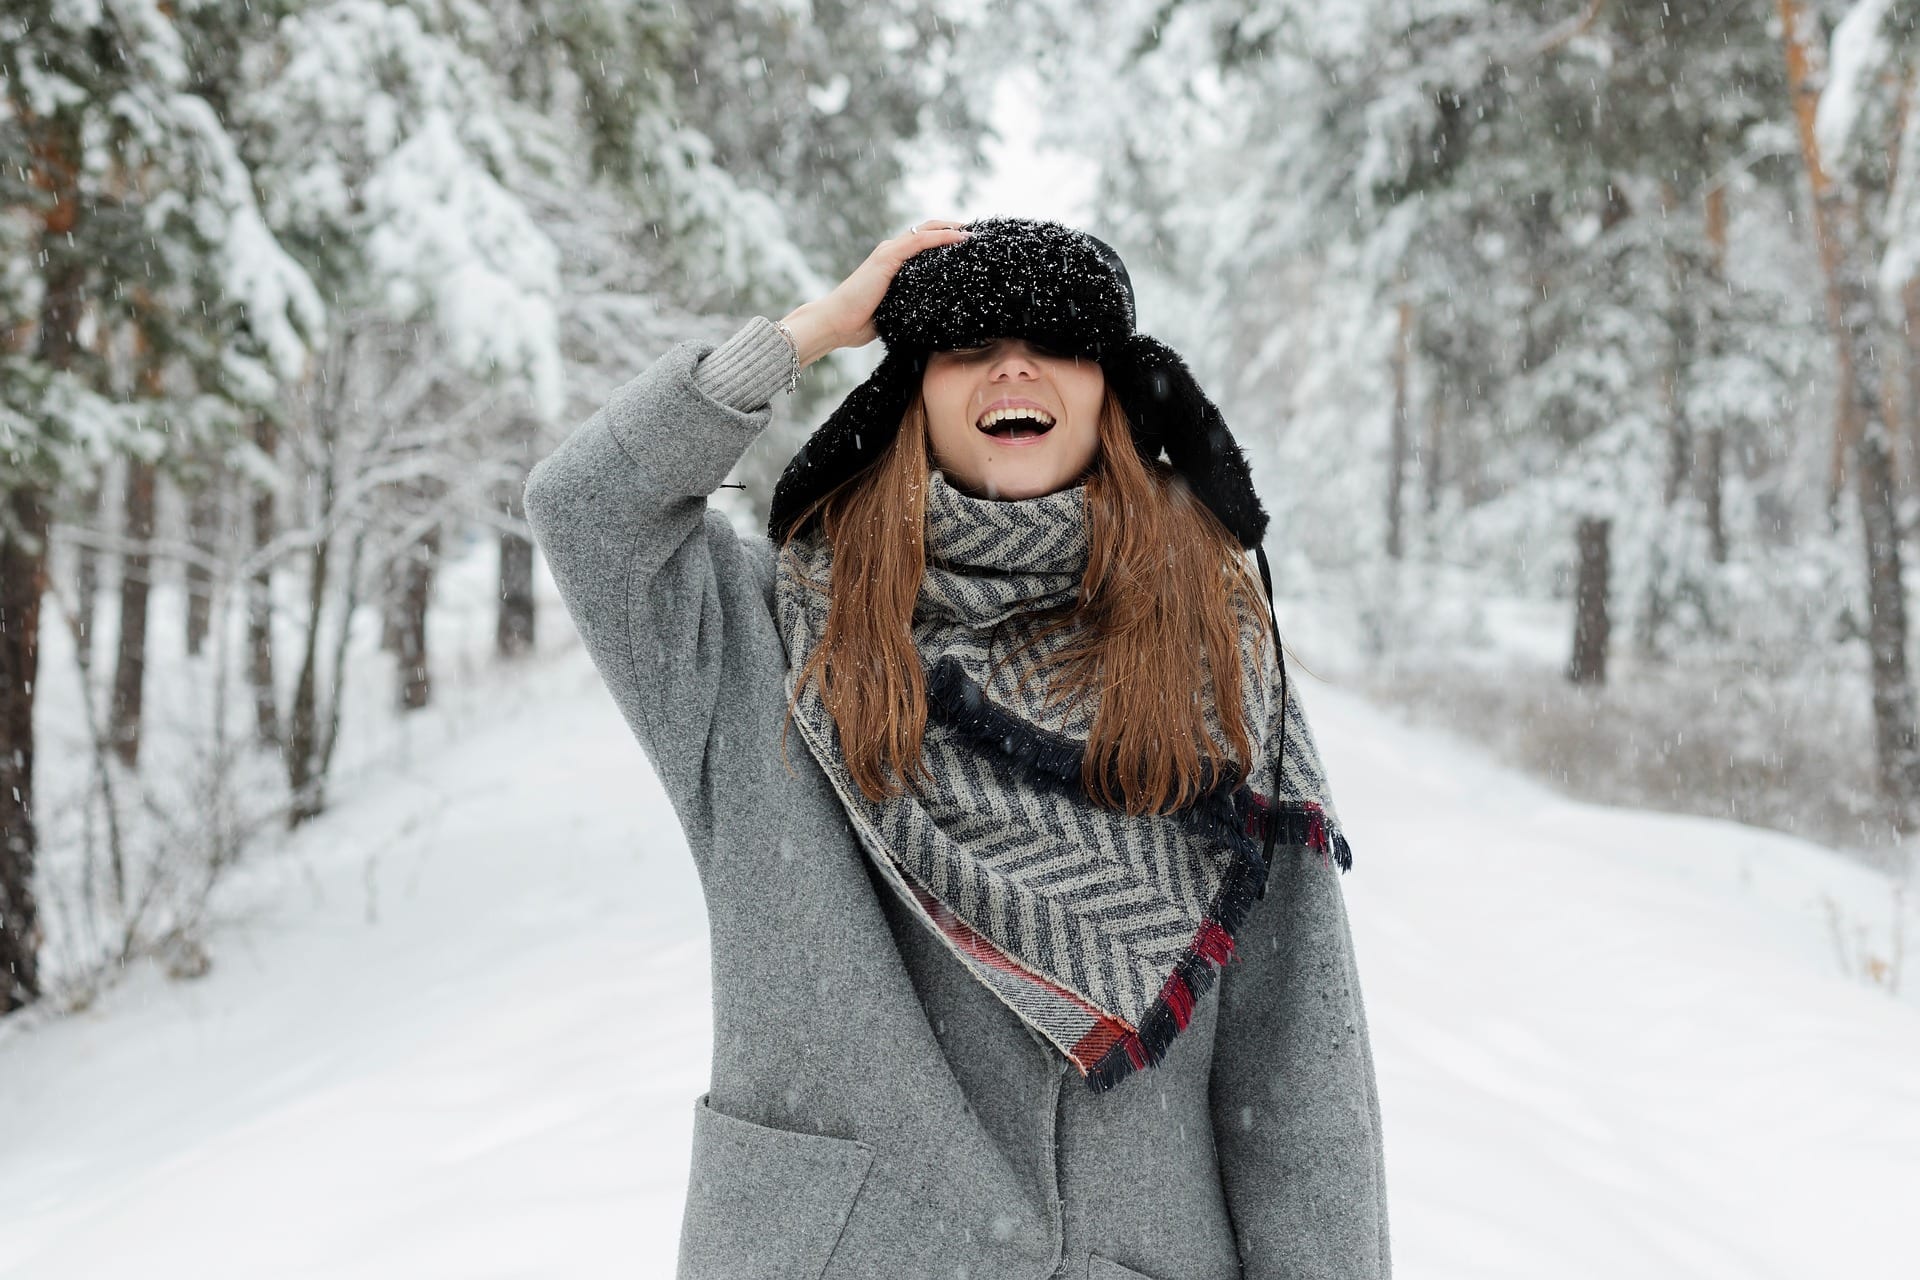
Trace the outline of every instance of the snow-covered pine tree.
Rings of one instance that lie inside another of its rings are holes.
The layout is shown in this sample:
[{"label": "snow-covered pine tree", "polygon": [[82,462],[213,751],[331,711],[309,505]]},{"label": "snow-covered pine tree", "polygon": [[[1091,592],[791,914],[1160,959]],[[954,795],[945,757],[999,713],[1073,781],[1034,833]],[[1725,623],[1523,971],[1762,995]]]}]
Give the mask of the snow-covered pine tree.
[{"label": "snow-covered pine tree", "polygon": [[[540,117],[512,98],[486,59],[503,37],[481,4],[338,2],[286,6],[263,36],[240,50],[232,113],[274,232],[307,266],[331,303],[322,364],[299,398],[281,439],[282,494],[301,498],[281,539],[304,546],[307,584],[296,673],[283,731],[293,822],[320,812],[339,726],[344,628],[389,562],[406,558],[430,580],[434,544],[449,507],[492,509],[498,463],[487,428],[513,404],[551,418],[563,409],[558,253],[521,194],[555,136]],[[408,653],[401,680],[417,682],[427,655]]]},{"label": "snow-covered pine tree", "polygon": [[[817,274],[804,284],[794,274],[728,266],[740,250],[696,242],[669,279],[684,305],[717,318],[712,337],[755,310],[777,317],[831,286],[883,240],[913,221],[951,211],[906,208],[899,196],[911,151],[932,149],[962,170],[978,164],[989,133],[986,92],[1006,61],[1005,39],[990,64],[982,60],[982,36],[1006,32],[988,11],[934,0],[810,0],[804,5],[748,0],[717,0],[702,5],[699,29],[673,61],[673,99],[711,143],[711,163],[745,188],[776,200],[782,232]],[[738,466],[743,513],[762,521],[778,473],[822,412],[859,377],[831,357],[811,368],[790,404],[782,397],[772,425]]]},{"label": "snow-covered pine tree", "polygon": [[[528,461],[676,338],[723,335],[750,309],[780,312],[831,284],[810,254],[841,268],[906,217],[890,204],[906,139],[949,132],[976,149],[968,111],[931,110],[952,83],[942,65],[954,29],[935,0],[803,10],[745,0],[727,9],[578,0],[258,0],[249,6],[112,0],[8,10],[5,34],[0,296],[21,322],[5,328],[5,495],[32,519],[9,525],[6,619],[28,616],[47,568],[44,532],[82,552],[60,570],[86,579],[94,548],[192,565],[190,625],[221,635],[211,606],[244,583],[252,731],[287,761],[290,804],[262,792],[243,824],[318,811],[339,730],[350,624],[387,557],[427,570],[409,585],[414,700],[425,692],[422,618],[438,531],[479,518],[501,533],[501,649],[523,650],[531,638],[531,548],[514,505]],[[14,770],[23,803],[10,815],[5,936],[20,999],[39,989],[30,778]],[[153,943],[149,925],[129,919],[90,921],[61,950],[62,977]],[[298,650],[276,689],[270,579],[299,567]],[[128,479],[163,528],[154,546],[116,541]],[[38,622],[0,629],[19,641],[0,687],[25,692]],[[65,902],[83,893],[64,871],[42,890]],[[742,119],[739,103],[765,97],[774,121]],[[161,904],[147,919],[179,923],[196,908]],[[171,803],[134,773],[141,807]],[[31,708],[16,698],[5,705],[12,724],[31,726]],[[861,118],[863,96],[887,104],[873,121]],[[151,488],[128,458],[153,462]],[[120,698],[130,742],[135,699]],[[244,536],[218,537],[234,515]]]},{"label": "snow-covered pine tree", "polygon": [[[931,57],[941,38],[924,2],[877,8],[827,7],[807,22],[779,6],[631,6],[603,0],[475,0],[397,4],[338,0],[301,6],[278,21],[272,40],[247,54],[248,90],[235,109],[275,230],[301,253],[336,304],[337,346],[351,345],[349,330],[386,330],[392,338],[339,375],[374,379],[349,428],[316,450],[326,398],[309,397],[308,425],[290,443],[338,473],[311,488],[320,504],[343,485],[358,506],[308,513],[309,528],[331,527],[352,562],[355,540],[371,574],[393,559],[407,562],[401,697],[416,706],[423,691],[420,612],[431,592],[433,529],[458,516],[494,512],[502,533],[502,600],[521,612],[497,627],[503,638],[527,634],[525,572],[531,558],[512,504],[542,437],[583,417],[673,338],[728,328],[750,309],[781,311],[831,284],[807,256],[822,244],[866,252],[900,170],[899,141],[925,125],[920,109],[945,81],[923,74],[880,121],[844,119],[845,97],[816,83],[874,84],[888,49]],[[295,793],[315,794],[333,732],[316,667],[320,635],[310,616],[287,734]],[[740,102],[760,100],[768,112],[741,112]]]},{"label": "snow-covered pine tree", "polygon": [[[39,995],[33,712],[41,606],[48,580],[49,534],[64,505],[110,457],[127,456],[135,468],[162,460],[179,445],[223,437],[232,427],[234,402],[296,371],[320,312],[310,284],[264,233],[250,187],[219,117],[195,92],[177,13],[207,6],[142,3],[53,4],[30,0],[0,13],[0,151],[7,177],[0,218],[8,228],[4,314],[19,317],[0,344],[0,583],[0,934],[0,1014]],[[122,707],[122,733],[137,733],[137,707]],[[121,663],[128,689],[139,676],[138,654]]]},{"label": "snow-covered pine tree", "polygon": [[[1280,262],[1351,249],[1346,284],[1361,286],[1389,325],[1407,307],[1428,360],[1429,421],[1444,417],[1447,403],[1471,398],[1486,410],[1454,422],[1447,438],[1476,491],[1466,505],[1520,499],[1557,527],[1569,554],[1580,502],[1618,506],[1629,597],[1643,616],[1668,612],[1649,565],[1669,552],[1671,509],[1693,504],[1695,437],[1684,394],[1704,353],[1698,335],[1724,331],[1727,293],[1694,288],[1706,257],[1706,203],[1767,117],[1765,29],[1749,14],[1684,6],[1670,14],[1633,7],[1384,3],[1349,7],[1337,23],[1308,6],[1284,3],[1237,9],[1175,5],[1174,22],[1203,14],[1207,49],[1234,92],[1218,99],[1253,102],[1233,148],[1260,159],[1247,167],[1248,206],[1271,212],[1292,233],[1254,238]],[[1403,518],[1391,433],[1386,430],[1376,508],[1389,531]],[[1158,28],[1152,47],[1191,59],[1192,33],[1171,24]],[[1242,220],[1207,233],[1245,263]],[[1658,464],[1665,474],[1652,488],[1616,468]],[[1598,473],[1568,486],[1561,477],[1586,453]],[[1391,400],[1368,387],[1372,418]],[[1350,365],[1361,353],[1327,353]],[[1380,345],[1383,366],[1397,340]]]},{"label": "snow-covered pine tree", "polygon": [[[1190,343],[1290,519],[1280,562],[1292,590],[1313,591],[1307,568],[1336,570],[1379,636],[1429,646],[1450,601],[1497,592],[1569,599],[1580,516],[1610,516],[1617,625],[1645,661],[1738,665],[1758,686],[1782,670],[1851,683],[1854,664],[1831,643],[1888,624],[1856,568],[1859,515],[1822,511],[1828,420],[1818,397],[1844,375],[1820,310],[1821,263],[1799,188],[1804,178],[1775,5],[1371,0],[1329,7],[1290,0],[1136,0],[1105,15],[1102,40],[1084,41],[1084,14],[1058,3],[1040,43],[1072,54],[1048,106],[1056,131],[1101,158],[1107,174],[1098,205],[1126,253],[1164,268],[1148,286],[1181,307],[1172,324]],[[1912,5],[1822,0],[1813,43],[1877,14],[1873,91],[1884,108],[1910,101]],[[1419,509],[1394,505],[1393,352],[1410,304],[1405,457],[1430,483]],[[1913,276],[1893,240],[1915,207],[1898,165],[1888,168],[1884,296]],[[1418,570],[1398,573],[1383,553],[1393,519],[1405,521]],[[1885,158],[1911,143],[1883,132],[1860,154]],[[1115,107],[1153,101],[1152,114]]]}]

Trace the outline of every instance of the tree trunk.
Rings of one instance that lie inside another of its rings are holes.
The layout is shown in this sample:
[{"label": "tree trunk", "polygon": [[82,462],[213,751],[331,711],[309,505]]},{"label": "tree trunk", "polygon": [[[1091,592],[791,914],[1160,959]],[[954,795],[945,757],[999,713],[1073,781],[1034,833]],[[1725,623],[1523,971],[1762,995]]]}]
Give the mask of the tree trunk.
[{"label": "tree trunk", "polygon": [[151,562],[149,544],[153,533],[156,475],[154,463],[131,458],[127,470],[124,535],[131,545],[122,555],[117,655],[109,717],[109,740],[116,756],[131,769],[137,762],[140,746]]},{"label": "tree trunk", "polygon": [[1700,476],[1704,513],[1710,544],[1710,554],[1714,563],[1724,565],[1730,556],[1723,511],[1725,435],[1724,427],[1715,426],[1706,431]]},{"label": "tree trunk", "polygon": [[1920,742],[1916,738],[1916,706],[1906,658],[1907,625],[1894,468],[1887,434],[1878,420],[1869,422],[1855,449],[1856,486],[1866,544],[1869,602],[1868,638],[1871,660],[1876,756],[1881,791],[1891,804],[1896,827],[1904,833],[1920,823]]},{"label": "tree trunk", "polygon": [[405,646],[405,599],[407,588],[407,562],[411,554],[411,550],[394,556],[387,561],[383,574],[379,604],[381,621],[380,651],[395,655],[397,660]]},{"label": "tree trunk", "polygon": [[[532,651],[535,640],[535,606],[533,584],[533,543],[521,533],[503,532],[499,540],[499,602],[496,627],[496,652],[503,658],[515,658]],[[521,485],[508,485],[506,512],[511,519],[524,522],[525,516]]]},{"label": "tree trunk", "polygon": [[1916,741],[1916,705],[1906,657],[1907,625],[1897,493],[1890,437],[1884,421],[1879,351],[1884,350],[1872,280],[1867,271],[1863,247],[1850,235],[1843,243],[1840,289],[1846,330],[1840,337],[1854,350],[1854,411],[1862,426],[1854,446],[1854,477],[1862,525],[1868,589],[1867,611],[1877,776],[1897,829],[1907,832],[1920,822],[1920,741]]},{"label": "tree trunk", "polygon": [[1908,462],[1906,477],[1909,492],[1920,494],[1920,276],[1908,282],[1901,292],[1906,339],[1902,349],[1906,374],[1901,436],[1906,441]]},{"label": "tree trunk", "polygon": [[188,656],[197,657],[201,653],[210,629],[213,580],[211,562],[217,553],[221,498],[218,472],[202,476],[190,495],[189,540],[198,557],[187,560],[185,572],[187,603],[185,640]]},{"label": "tree trunk", "polygon": [[1796,96],[1803,158],[1812,180],[1813,216],[1827,287],[1829,318],[1841,364],[1841,389],[1847,398],[1840,441],[1853,444],[1849,452],[1836,444],[1835,475],[1841,474],[1841,456],[1850,452],[1862,525],[1868,595],[1868,638],[1878,783],[1896,828],[1904,832],[1920,823],[1920,743],[1916,743],[1915,698],[1906,659],[1907,627],[1896,488],[1879,353],[1890,345],[1878,311],[1874,281],[1877,247],[1869,243],[1857,192],[1847,192],[1828,178],[1811,124],[1822,79],[1813,63],[1820,46],[1811,37],[1799,0],[1779,0],[1790,83]]},{"label": "tree trunk", "polygon": [[1436,381],[1431,391],[1431,402],[1428,407],[1427,424],[1423,449],[1422,468],[1424,507],[1427,514],[1432,515],[1438,508],[1443,476],[1443,458],[1442,454],[1447,398],[1445,386]]},{"label": "tree trunk", "polygon": [[[350,327],[329,339],[326,358],[330,366],[322,368],[312,405],[312,418],[319,469],[307,479],[316,503],[303,515],[315,533],[310,548],[310,571],[301,660],[288,717],[284,758],[288,772],[290,796],[288,826],[294,828],[322,813],[325,805],[326,766],[323,757],[331,736],[321,722],[319,704],[319,664],[323,612],[329,585],[330,567],[336,531],[331,527],[336,499],[338,408],[334,401],[347,364],[351,361],[356,334]],[[348,566],[349,601],[358,563]],[[342,633],[352,622],[350,607],[341,619]]]},{"label": "tree trunk", "polygon": [[1828,504],[1831,509],[1840,496],[1847,452],[1858,431],[1856,407],[1860,402],[1852,387],[1856,377],[1857,353],[1851,343],[1838,339],[1845,332],[1844,307],[1839,288],[1841,273],[1839,234],[1830,197],[1832,182],[1821,156],[1814,124],[1822,88],[1826,82],[1825,50],[1805,11],[1804,0],[1777,0],[1783,50],[1802,158],[1812,191],[1811,219],[1825,283],[1824,300],[1830,330],[1836,337],[1837,406],[1830,458]]},{"label": "tree trunk", "polygon": [[326,719],[320,735],[317,776],[322,789],[328,777],[342,719],[347,668],[346,660],[351,638],[351,625],[359,607],[359,586],[366,536],[364,529],[354,537],[349,552],[341,610],[341,624],[336,633]]},{"label": "tree trunk", "polygon": [[1610,519],[1585,517],[1580,520],[1577,531],[1578,565],[1575,598],[1575,626],[1572,655],[1567,670],[1567,679],[1576,684],[1604,684],[1610,629],[1608,592]]},{"label": "tree trunk", "polygon": [[1885,422],[1879,353],[1887,348],[1865,250],[1853,233],[1842,241],[1840,290],[1846,331],[1840,337],[1855,353],[1853,384],[1855,417],[1861,425],[1853,451],[1854,478],[1862,524],[1868,593],[1868,634],[1878,780],[1897,829],[1905,833],[1920,823],[1920,741],[1916,740],[1916,703],[1906,657],[1908,633],[1897,494],[1890,435]]},{"label": "tree trunk", "polygon": [[[75,607],[78,626],[76,659],[82,673],[91,671],[96,608],[99,590],[99,552],[93,547],[84,543],[77,549],[75,580]],[[77,511],[84,524],[97,527],[102,504],[102,486],[96,482],[80,496]]]},{"label": "tree trunk", "polygon": [[[4,490],[8,518],[0,520],[0,1015],[37,1001],[42,991],[38,960],[42,934],[33,885],[38,844],[33,810],[35,749],[34,700],[37,683],[39,610],[46,586],[50,495],[31,485]],[[28,179],[49,198],[41,205],[40,260],[46,267],[37,328],[36,363],[55,371],[72,371],[82,350],[78,334],[90,262],[72,234],[82,227],[76,140],[47,128],[29,133],[27,149],[34,163]]]},{"label": "tree trunk", "polygon": [[[1662,505],[1672,508],[1693,476],[1694,439],[1685,397],[1686,384],[1694,354],[1693,325],[1688,294],[1690,284],[1686,259],[1669,241],[1663,260],[1668,279],[1666,366],[1662,373],[1662,398],[1667,420],[1668,454]],[[1678,201],[1671,182],[1660,183],[1660,204],[1663,220],[1672,220]]]},{"label": "tree trunk", "polygon": [[[278,746],[281,742],[274,674],[272,626],[272,571],[263,557],[248,583],[248,679],[254,697],[256,738],[264,746]],[[254,551],[257,555],[271,544],[276,534],[275,498],[272,489],[263,485],[255,491],[251,506],[251,534]],[[253,422],[253,440],[264,455],[271,459],[277,451],[277,429],[271,420],[263,416]]]},{"label": "tree trunk", "polygon": [[[1699,480],[1699,489],[1709,536],[1712,560],[1717,564],[1726,564],[1729,550],[1724,517],[1724,497],[1726,430],[1724,422],[1718,422],[1707,430]],[[1707,240],[1709,245],[1708,286],[1717,298],[1725,294],[1728,218],[1725,184],[1709,189],[1705,203]],[[1714,324],[1708,338],[1711,355],[1718,356],[1724,353],[1727,337],[1725,324]]]},{"label": "tree trunk", "polygon": [[[1632,628],[1636,654],[1647,662],[1665,659],[1667,629],[1673,616],[1676,596],[1685,589],[1688,572],[1684,549],[1691,536],[1686,524],[1691,513],[1676,509],[1697,482],[1697,442],[1686,393],[1697,354],[1697,328],[1693,310],[1691,264],[1674,239],[1666,239],[1662,259],[1665,280],[1663,365],[1659,372],[1659,389],[1664,419],[1666,451],[1659,533],[1649,549],[1651,570],[1645,577],[1643,598]],[[1681,204],[1672,183],[1663,180],[1658,191],[1662,221],[1672,224]]]},{"label": "tree trunk", "polygon": [[[1888,426],[1890,459],[1897,497],[1902,491],[1902,448],[1911,438],[1911,424],[1915,413],[1911,394],[1916,379],[1912,354],[1920,338],[1913,326],[1916,319],[1917,280],[1909,279],[1901,292],[1900,318],[1904,328],[1905,341],[1894,346],[1902,356],[1890,364],[1883,391],[1885,398],[1884,421]],[[1916,60],[1901,87],[1893,125],[1885,134],[1885,184],[1890,191],[1898,181],[1904,134],[1912,120],[1911,111],[1916,90],[1920,88],[1920,60]],[[1910,459],[1907,465],[1908,492],[1915,483],[1911,468],[1920,460]]]},{"label": "tree trunk", "polygon": [[301,665],[290,710],[285,754],[290,790],[289,827],[294,827],[318,815],[325,806],[318,760],[321,741],[317,711],[317,666],[319,654],[321,614],[326,592],[330,539],[324,531],[324,513],[318,524],[322,530],[311,554],[308,607]]},{"label": "tree trunk", "polygon": [[[122,534],[128,545],[122,554],[116,664],[109,714],[109,741],[116,756],[130,769],[137,763],[141,742],[148,608],[151,580],[151,541],[154,533],[157,467],[151,460],[129,457]],[[165,394],[162,359],[148,336],[146,318],[154,304],[144,288],[135,287],[135,306],[141,317],[133,327],[134,344],[140,363],[139,386],[142,397],[157,403]]]},{"label": "tree trunk", "polygon": [[0,1016],[33,1002],[41,993],[38,960],[41,931],[33,887],[38,837],[33,820],[34,755],[33,698],[37,675],[39,609],[46,582],[47,510],[43,495],[31,490],[16,490],[8,495],[10,521],[0,522]]},{"label": "tree trunk", "polygon": [[396,564],[399,573],[397,666],[399,677],[398,709],[405,711],[422,709],[429,705],[431,692],[427,640],[427,615],[441,541],[440,529],[435,527],[422,536]]},{"label": "tree trunk", "polygon": [[1398,325],[1392,356],[1392,368],[1394,391],[1391,422],[1387,485],[1387,555],[1396,560],[1403,555],[1404,535],[1403,529],[1404,483],[1410,449],[1410,434],[1408,392],[1408,371],[1413,309],[1410,303],[1403,301],[1397,307]]}]

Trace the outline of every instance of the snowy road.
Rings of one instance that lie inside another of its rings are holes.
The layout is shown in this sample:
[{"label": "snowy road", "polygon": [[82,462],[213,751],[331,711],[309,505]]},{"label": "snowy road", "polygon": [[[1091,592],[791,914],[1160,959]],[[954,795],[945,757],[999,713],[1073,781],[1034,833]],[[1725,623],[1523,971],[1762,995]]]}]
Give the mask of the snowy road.
[{"label": "snowy road", "polygon": [[[694,1097],[703,1089],[710,1031],[703,906],[671,812],[584,658],[549,657],[487,721],[439,726],[448,743],[383,776],[236,886],[234,922],[216,936],[214,973],[186,984],[139,972],[84,1015],[0,1040],[0,1277],[11,1280],[670,1276]],[[1920,1274],[1920,1244],[1909,1226],[1920,1188],[1920,1010],[1841,974],[1828,914],[1885,933],[1891,909],[1885,882],[1795,840],[1721,823],[1591,808],[1560,799],[1445,738],[1409,729],[1317,683],[1305,691],[1358,861],[1346,882],[1383,1092],[1397,1275],[1406,1278],[1886,1278]]]}]

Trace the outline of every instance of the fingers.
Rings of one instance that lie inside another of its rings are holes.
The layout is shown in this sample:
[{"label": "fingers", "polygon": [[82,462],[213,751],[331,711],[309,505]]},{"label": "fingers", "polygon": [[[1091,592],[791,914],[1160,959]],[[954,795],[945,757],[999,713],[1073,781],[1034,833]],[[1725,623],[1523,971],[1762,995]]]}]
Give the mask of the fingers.
[{"label": "fingers", "polygon": [[917,224],[907,232],[882,243],[875,251],[875,256],[896,266],[926,249],[941,245],[957,243],[968,238],[972,233],[963,229],[960,223],[951,220],[931,219]]},{"label": "fingers", "polygon": [[947,219],[926,219],[902,234],[879,243],[864,262],[835,289],[823,303],[844,321],[836,326],[837,331],[862,335],[840,345],[862,345],[872,337],[872,316],[896,272],[907,260],[923,250],[964,240],[971,235],[958,221]]},{"label": "fingers", "polygon": [[908,259],[928,248],[960,242],[970,237],[972,233],[963,229],[961,224],[953,220],[931,219],[915,225],[915,228],[879,243],[869,256],[868,264],[885,272],[888,276]]},{"label": "fingers", "polygon": [[957,233],[962,236],[970,234],[964,231],[960,222],[948,219],[927,219],[916,223],[897,239],[909,241],[937,238],[952,239],[951,233]]}]

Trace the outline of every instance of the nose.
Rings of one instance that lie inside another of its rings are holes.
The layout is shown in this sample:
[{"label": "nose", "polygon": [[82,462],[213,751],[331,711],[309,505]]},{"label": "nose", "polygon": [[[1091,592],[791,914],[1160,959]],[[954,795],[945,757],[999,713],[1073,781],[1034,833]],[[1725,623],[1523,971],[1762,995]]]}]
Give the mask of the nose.
[{"label": "nose", "polygon": [[1029,378],[1037,376],[1037,365],[1030,350],[1024,341],[1011,340],[1003,343],[1000,350],[993,359],[990,372],[992,380],[998,381],[1005,377],[1022,376]]}]

